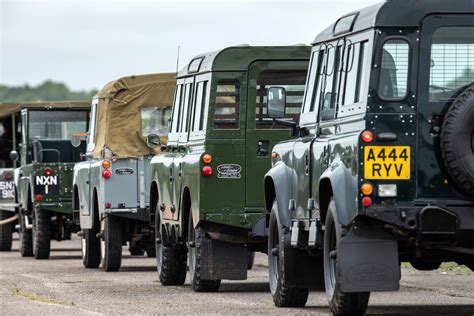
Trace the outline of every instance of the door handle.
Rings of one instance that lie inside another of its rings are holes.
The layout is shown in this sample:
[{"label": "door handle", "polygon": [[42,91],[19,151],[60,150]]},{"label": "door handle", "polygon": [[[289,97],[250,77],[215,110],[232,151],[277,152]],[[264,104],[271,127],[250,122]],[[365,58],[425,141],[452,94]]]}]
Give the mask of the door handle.
[{"label": "door handle", "polygon": [[260,156],[267,156],[269,153],[268,146],[269,148],[269,141],[264,140],[266,141],[258,141],[257,146],[257,155]]}]

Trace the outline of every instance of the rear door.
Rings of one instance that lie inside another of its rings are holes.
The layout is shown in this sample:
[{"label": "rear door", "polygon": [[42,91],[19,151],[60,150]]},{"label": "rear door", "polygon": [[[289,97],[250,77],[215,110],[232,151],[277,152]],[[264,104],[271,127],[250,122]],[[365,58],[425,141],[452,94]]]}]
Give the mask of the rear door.
[{"label": "rear door", "polygon": [[418,88],[419,94],[418,111],[419,115],[418,124],[418,146],[417,151],[419,159],[417,161],[417,192],[418,198],[454,198],[461,195],[454,190],[445,170],[440,151],[439,131],[441,126],[444,112],[463,88],[474,81],[474,18],[470,15],[432,15],[423,20],[421,30],[420,58]]},{"label": "rear door", "polygon": [[263,179],[265,174],[271,166],[271,154],[273,146],[280,141],[292,138],[290,127],[276,123],[267,115],[267,92],[269,87],[284,87],[286,91],[286,110],[285,117],[281,119],[297,123],[303,97],[308,65],[308,61],[260,61],[253,63],[249,69],[249,79],[247,111],[246,149],[246,206],[253,207],[263,206]]}]

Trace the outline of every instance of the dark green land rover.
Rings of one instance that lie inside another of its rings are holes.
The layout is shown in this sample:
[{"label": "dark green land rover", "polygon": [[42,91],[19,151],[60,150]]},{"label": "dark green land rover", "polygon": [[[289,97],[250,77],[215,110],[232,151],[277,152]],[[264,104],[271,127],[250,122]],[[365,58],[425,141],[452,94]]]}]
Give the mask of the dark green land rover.
[{"label": "dark green land rover", "polygon": [[[271,148],[278,142],[291,136],[289,126],[297,119],[302,100],[307,72],[310,50],[308,46],[262,47],[239,46],[197,56],[179,72],[167,145],[162,147],[162,152],[151,160],[151,173],[150,204],[152,217],[155,227],[159,278],[163,285],[177,285],[185,283],[188,248],[190,277],[194,291],[218,291],[222,279],[242,280],[247,278],[247,268],[251,266],[253,252],[258,251],[266,252],[266,230],[268,219],[264,205],[262,182],[264,175],[271,166]],[[273,87],[283,87],[287,90],[286,110],[279,123],[275,123],[267,114],[267,93]],[[159,139],[150,135],[147,140]]]},{"label": "dark green land rover", "polygon": [[[399,289],[400,262],[408,261],[418,270],[436,270],[443,261],[454,261],[474,268],[474,4],[471,0],[459,1],[426,0],[406,1],[391,0],[378,4],[344,16],[318,35],[313,43],[311,62],[299,124],[293,128],[299,139],[282,142],[274,147],[272,166],[264,181],[266,208],[270,213],[268,247],[270,287],[276,306],[305,306],[309,289],[325,288],[332,312],[337,315],[356,315],[365,313],[371,291],[394,291]],[[273,94],[280,97],[269,102],[268,111],[278,124],[284,110],[285,89],[275,88]]]}]

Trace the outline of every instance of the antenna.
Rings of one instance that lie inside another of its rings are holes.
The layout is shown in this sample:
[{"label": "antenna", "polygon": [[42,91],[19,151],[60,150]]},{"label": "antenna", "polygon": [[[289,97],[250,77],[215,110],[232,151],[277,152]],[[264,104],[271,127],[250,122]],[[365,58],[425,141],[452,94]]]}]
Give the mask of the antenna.
[{"label": "antenna", "polygon": [[180,51],[180,47],[178,44],[177,51],[177,55],[176,70],[176,74],[178,73],[179,67],[179,57]]}]

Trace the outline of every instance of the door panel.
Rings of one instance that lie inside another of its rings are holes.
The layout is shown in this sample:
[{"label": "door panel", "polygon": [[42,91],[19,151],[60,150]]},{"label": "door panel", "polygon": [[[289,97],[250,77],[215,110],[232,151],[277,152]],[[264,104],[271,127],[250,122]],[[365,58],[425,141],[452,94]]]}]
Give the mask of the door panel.
[{"label": "door panel", "polygon": [[253,63],[249,69],[249,80],[247,109],[246,150],[246,207],[258,207],[264,205],[263,182],[264,175],[271,168],[271,154],[273,146],[280,141],[292,138],[289,127],[275,122],[267,115],[266,93],[268,88],[272,86],[284,87],[287,91],[286,113],[283,120],[297,122],[303,97],[307,71],[308,61],[263,61]]}]

